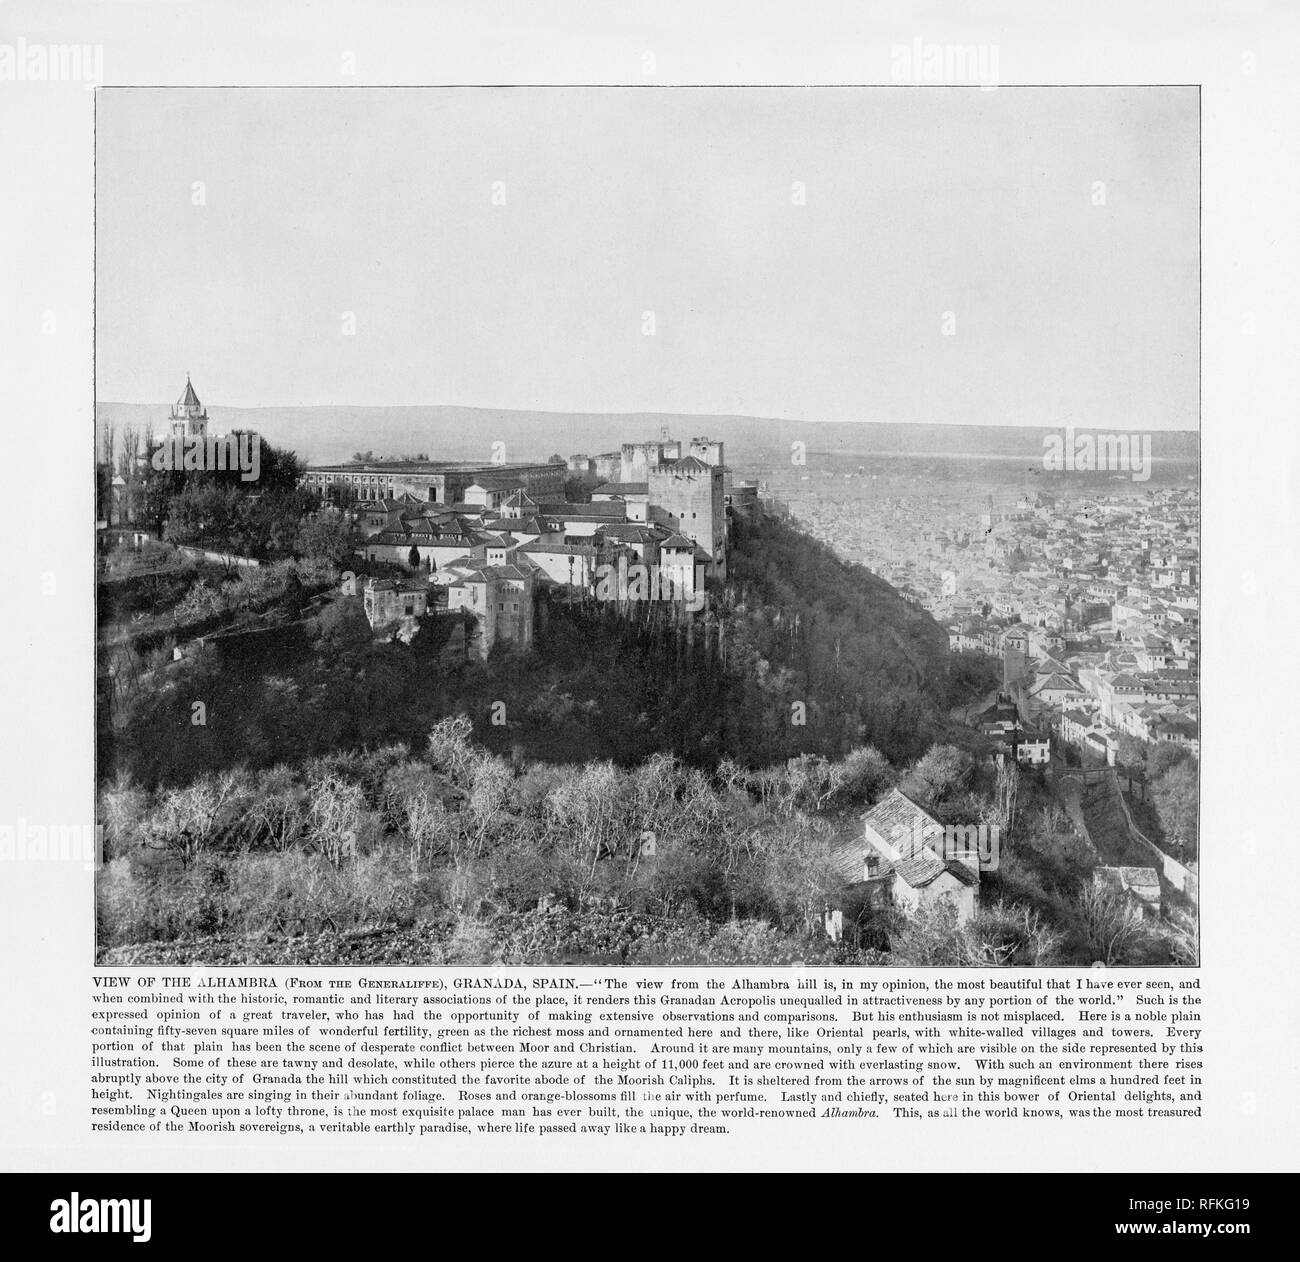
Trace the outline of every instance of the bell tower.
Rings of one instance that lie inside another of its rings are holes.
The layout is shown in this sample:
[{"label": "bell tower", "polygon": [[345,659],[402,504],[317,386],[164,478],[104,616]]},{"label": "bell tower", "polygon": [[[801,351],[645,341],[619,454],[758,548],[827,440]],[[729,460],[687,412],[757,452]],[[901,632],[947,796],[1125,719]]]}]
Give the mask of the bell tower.
[{"label": "bell tower", "polygon": [[187,372],[187,381],[184,393],[173,406],[170,413],[171,434],[173,438],[196,438],[202,440],[206,439],[207,414],[193,388]]}]

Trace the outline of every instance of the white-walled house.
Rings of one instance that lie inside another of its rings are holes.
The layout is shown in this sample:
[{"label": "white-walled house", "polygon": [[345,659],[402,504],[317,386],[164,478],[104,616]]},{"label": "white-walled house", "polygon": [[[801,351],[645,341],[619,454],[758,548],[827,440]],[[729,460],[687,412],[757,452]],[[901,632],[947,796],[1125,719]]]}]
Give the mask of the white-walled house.
[{"label": "white-walled house", "polygon": [[923,907],[946,903],[954,908],[959,923],[964,924],[975,915],[979,882],[979,856],[964,849],[950,854],[949,830],[899,790],[894,789],[864,816],[862,836],[839,844],[832,853],[835,867],[848,886],[864,886],[868,905],[883,908],[893,906],[910,915]]}]

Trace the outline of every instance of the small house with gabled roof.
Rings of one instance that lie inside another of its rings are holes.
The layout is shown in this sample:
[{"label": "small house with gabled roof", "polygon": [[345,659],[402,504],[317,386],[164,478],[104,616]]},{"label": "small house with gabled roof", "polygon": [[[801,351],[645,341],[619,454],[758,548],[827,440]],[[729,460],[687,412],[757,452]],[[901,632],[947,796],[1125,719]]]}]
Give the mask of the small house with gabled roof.
[{"label": "small house with gabled roof", "polygon": [[895,907],[910,915],[920,908],[946,902],[955,909],[959,923],[965,923],[975,914],[979,881],[980,862],[978,852],[969,848],[966,830],[947,828],[899,789],[894,789],[864,815],[861,835],[841,841],[832,851],[832,865],[848,886],[862,886],[867,905],[880,908]]}]

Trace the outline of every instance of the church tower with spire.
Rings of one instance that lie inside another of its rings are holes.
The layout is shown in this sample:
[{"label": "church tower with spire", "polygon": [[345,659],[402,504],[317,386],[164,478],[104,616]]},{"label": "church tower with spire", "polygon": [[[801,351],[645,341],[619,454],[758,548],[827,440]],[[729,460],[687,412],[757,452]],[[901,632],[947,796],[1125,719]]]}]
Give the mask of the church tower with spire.
[{"label": "church tower with spire", "polygon": [[170,413],[171,438],[207,440],[207,414],[193,388],[187,372],[187,382],[183,394],[173,406]]}]

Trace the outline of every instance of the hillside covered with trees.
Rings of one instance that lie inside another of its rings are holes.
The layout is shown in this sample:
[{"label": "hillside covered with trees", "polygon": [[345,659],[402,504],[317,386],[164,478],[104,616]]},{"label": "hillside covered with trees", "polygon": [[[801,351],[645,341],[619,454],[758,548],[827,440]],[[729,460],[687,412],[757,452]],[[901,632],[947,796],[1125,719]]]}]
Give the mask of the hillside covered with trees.
[{"label": "hillside covered with trees", "polygon": [[[440,653],[453,619],[430,619],[411,643],[374,643],[357,601],[336,600],[309,623],[302,653],[233,665],[208,648],[179,661],[155,660],[149,682],[110,730],[101,723],[100,776],[110,780],[122,771],[144,786],[187,783],[199,774],[244,766],[254,770],[399,741],[415,746],[438,717],[463,713],[483,746],[521,761],[576,763],[605,759],[628,767],[662,751],[709,770],[725,757],[757,769],[807,753],[836,757],[869,743],[897,764],[916,758],[937,738],[968,739],[947,724],[947,709],[989,687],[972,660],[949,656],[941,628],[872,573],[839,560],[829,549],[785,525],[767,522],[738,527],[731,555],[732,576],[701,618],[685,623],[665,601],[632,607],[560,596],[542,600],[534,650],[526,655],[497,651],[487,663],[449,662]],[[233,575],[205,585],[200,613],[240,603],[250,577]],[[318,588],[321,560],[312,560],[306,582]],[[205,723],[193,723],[194,700],[204,702]],[[177,609],[186,612],[199,599],[192,591]]]}]

